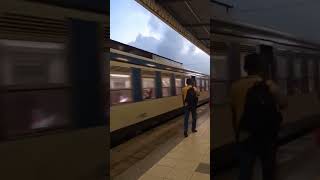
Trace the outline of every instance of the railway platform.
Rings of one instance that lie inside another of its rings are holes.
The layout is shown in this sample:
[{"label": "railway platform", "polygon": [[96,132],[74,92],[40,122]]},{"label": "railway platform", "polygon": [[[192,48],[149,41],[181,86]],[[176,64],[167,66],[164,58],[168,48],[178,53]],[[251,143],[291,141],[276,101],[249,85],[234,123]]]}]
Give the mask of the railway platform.
[{"label": "railway platform", "polygon": [[[312,134],[308,134],[280,147],[277,156],[277,178],[280,180],[320,180],[320,168],[319,164],[320,160],[320,146],[315,143],[314,135]],[[220,175],[214,177],[214,179],[219,180],[233,180],[237,179],[238,169],[234,168],[227,171]],[[253,180],[262,180],[261,176],[258,175],[261,174],[261,169],[257,163],[254,172],[254,176]]]},{"label": "railway platform", "polygon": [[122,144],[111,149],[110,158],[111,156],[110,171],[111,179],[114,180],[166,180],[210,180],[210,134],[209,105],[202,105],[198,110],[197,133],[193,133],[189,132],[189,135],[186,139],[183,134],[183,116],[180,116],[167,122],[132,139]]}]

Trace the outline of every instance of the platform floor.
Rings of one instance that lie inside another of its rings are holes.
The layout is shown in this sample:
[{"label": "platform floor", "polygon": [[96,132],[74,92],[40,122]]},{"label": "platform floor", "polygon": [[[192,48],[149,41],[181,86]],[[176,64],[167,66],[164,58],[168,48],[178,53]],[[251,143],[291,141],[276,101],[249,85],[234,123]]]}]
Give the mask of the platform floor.
[{"label": "platform floor", "polygon": [[[300,138],[288,144],[281,147],[278,152],[277,163],[278,180],[320,180],[320,146],[315,143],[313,133],[308,135]],[[236,180],[238,172],[237,168],[232,170],[214,178],[216,180]],[[263,180],[259,174],[261,174],[261,170],[259,167],[258,162],[255,168],[254,180]]]},{"label": "platform floor", "polygon": [[210,133],[209,108],[207,104],[198,108],[198,120],[197,125],[198,133],[193,133],[189,132],[189,136],[184,139],[183,132],[183,116],[178,117],[133,139],[112,149],[111,152],[111,179],[116,180],[199,180],[210,180]]}]

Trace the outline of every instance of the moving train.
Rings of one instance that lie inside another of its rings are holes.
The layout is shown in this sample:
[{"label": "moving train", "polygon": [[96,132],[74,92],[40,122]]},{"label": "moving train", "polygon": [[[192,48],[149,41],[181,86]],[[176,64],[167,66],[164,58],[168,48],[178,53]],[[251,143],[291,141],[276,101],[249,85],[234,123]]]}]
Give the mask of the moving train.
[{"label": "moving train", "polygon": [[[91,62],[97,62],[98,58],[91,56],[93,49],[100,50],[102,49],[94,44],[94,37],[98,36],[94,30],[99,26],[103,27],[110,26],[106,22],[106,13],[91,11],[89,7],[82,3],[84,7],[76,7],[77,1],[72,2],[44,1],[19,1],[3,0],[0,7],[0,144],[1,171],[0,179],[31,179],[36,180],[40,179],[53,180],[59,179],[78,180],[92,179],[98,180],[106,178],[108,166],[107,146],[108,138],[105,124],[93,122],[98,118],[83,120],[74,116],[92,112],[97,103],[84,103],[83,99],[88,95],[92,99],[97,99],[97,93],[87,93],[91,90],[98,89],[89,82],[96,82],[89,73],[96,72],[92,66],[88,66],[83,69],[77,69],[81,63],[87,60]],[[80,79],[87,85],[80,88],[70,76],[71,72],[68,66],[69,63],[73,63],[74,67],[87,78]],[[86,107],[85,112],[76,110],[79,106]],[[81,46],[85,51],[76,50]],[[104,121],[103,112],[100,119]],[[86,44],[81,40],[86,39]],[[84,98],[78,98],[80,94]],[[107,96],[103,94],[102,99]],[[98,39],[103,39],[102,35]]]},{"label": "moving train", "polygon": [[213,154],[214,169],[218,171],[230,166],[234,165],[235,135],[233,128],[230,104],[229,92],[232,81],[245,77],[246,75],[243,69],[244,57],[249,53],[257,53],[261,55],[264,69],[269,79],[273,79],[279,86],[282,93],[288,97],[288,107],[283,112],[284,121],[280,132],[278,145],[282,145],[309,132],[320,125],[320,101],[319,97],[320,91],[320,46],[277,31],[235,22],[221,21],[223,20],[211,20],[212,29],[211,30],[212,36],[211,47],[214,50],[211,55],[211,91],[215,92],[211,97],[212,108],[211,115],[211,150]]},{"label": "moving train", "polygon": [[173,60],[120,43],[112,40],[109,45],[111,47],[110,52],[110,102],[111,106],[110,111],[111,146],[115,146],[128,139],[133,137],[138,134],[159,124],[169,120],[174,117],[182,114],[182,103],[181,88],[185,86],[185,82],[186,78],[194,78],[196,81],[196,86],[200,89],[199,106],[209,102],[209,76],[205,74],[184,68],[182,64]]}]

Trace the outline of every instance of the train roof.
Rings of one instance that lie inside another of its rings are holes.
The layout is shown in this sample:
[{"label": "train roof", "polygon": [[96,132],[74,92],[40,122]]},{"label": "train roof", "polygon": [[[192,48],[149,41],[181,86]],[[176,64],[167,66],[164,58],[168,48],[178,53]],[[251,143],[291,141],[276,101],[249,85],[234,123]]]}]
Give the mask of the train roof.
[{"label": "train roof", "polygon": [[135,54],[136,55],[141,56],[152,59],[155,54],[157,56],[163,58],[169,61],[170,61],[183,65],[183,63],[167,58],[158,54],[157,54],[140,49],[123,43],[117,41],[111,40],[107,42],[107,47],[118,50],[123,51],[129,53]]},{"label": "train roof", "polygon": [[169,63],[170,64],[175,64],[179,65],[174,68],[176,68],[195,73],[202,75],[208,76],[208,74],[204,74],[204,73],[189,69],[183,67],[183,63],[178,62],[174,60],[161,56],[157,54],[146,51],[123,43],[117,41],[111,40],[109,42],[108,40],[107,47],[108,47],[117,51],[123,52],[138,56],[143,57],[149,59],[156,59],[163,60],[163,59]]}]

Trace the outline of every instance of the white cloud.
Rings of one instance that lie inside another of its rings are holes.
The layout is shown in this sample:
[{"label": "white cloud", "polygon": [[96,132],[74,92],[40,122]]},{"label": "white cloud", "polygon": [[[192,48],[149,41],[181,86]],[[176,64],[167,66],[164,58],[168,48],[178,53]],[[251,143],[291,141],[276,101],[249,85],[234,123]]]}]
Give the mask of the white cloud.
[{"label": "white cloud", "polygon": [[[205,53],[167,25],[155,16],[148,11],[141,7],[134,7],[135,5],[131,8],[136,8],[125,11],[122,11],[121,16],[125,15],[125,19],[121,19],[121,17],[114,17],[116,20],[113,22],[118,22],[120,21],[124,24],[126,24],[126,27],[118,27],[116,28],[122,32],[117,32],[117,36],[118,37],[114,36],[114,40],[122,39],[122,43],[123,42],[131,45],[166,57],[175,60],[179,61],[185,64],[188,69],[193,69],[197,71],[203,72],[208,74],[210,71],[210,57]],[[117,30],[112,28],[113,24],[111,24],[111,37],[113,33],[112,30],[116,31]]]}]

